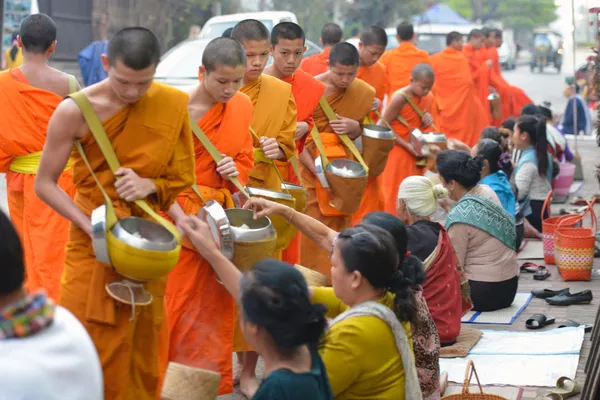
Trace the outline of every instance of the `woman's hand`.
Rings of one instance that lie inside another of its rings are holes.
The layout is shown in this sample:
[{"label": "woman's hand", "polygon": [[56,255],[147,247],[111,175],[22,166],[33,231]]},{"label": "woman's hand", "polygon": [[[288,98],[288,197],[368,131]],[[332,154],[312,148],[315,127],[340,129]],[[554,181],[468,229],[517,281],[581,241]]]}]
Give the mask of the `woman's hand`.
[{"label": "woman's hand", "polygon": [[184,234],[192,243],[200,255],[210,262],[216,256],[221,255],[220,250],[215,240],[207,223],[203,221],[193,214],[178,221],[178,227],[183,230]]},{"label": "woman's hand", "polygon": [[295,211],[291,208],[263,198],[255,197],[251,197],[243,206],[244,209],[254,211],[254,220],[265,216],[280,215],[291,215]]}]

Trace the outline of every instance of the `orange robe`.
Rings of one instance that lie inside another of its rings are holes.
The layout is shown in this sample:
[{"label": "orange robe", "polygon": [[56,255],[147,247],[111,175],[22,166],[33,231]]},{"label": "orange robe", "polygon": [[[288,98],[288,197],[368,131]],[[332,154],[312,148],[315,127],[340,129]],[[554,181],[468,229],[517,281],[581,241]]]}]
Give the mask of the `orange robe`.
[{"label": "orange robe", "polygon": [[492,60],[492,66],[490,69],[490,85],[497,91],[501,98],[502,102],[502,118],[492,118],[491,125],[498,127],[502,124],[503,121],[511,115],[511,106],[512,102],[511,91],[511,86],[504,79],[501,74],[501,71],[494,68],[494,64],[497,63],[499,67],[499,55],[495,46],[491,47],[482,46],[481,51],[483,60]]},{"label": "orange robe", "polygon": [[[381,182],[382,180],[381,175],[376,177],[370,177],[367,186],[366,185],[359,209],[351,216],[350,226],[357,225],[369,213],[383,210],[384,205],[383,198],[383,194],[381,190]],[[357,73],[357,77],[367,83],[375,89],[375,97],[382,102],[387,92],[387,69],[382,63],[378,62],[369,67],[360,67]],[[369,118],[364,121],[376,123],[378,119],[374,112],[370,112]]]},{"label": "orange robe", "polygon": [[[533,101],[521,88],[511,85],[505,81],[510,88],[510,96],[511,100],[510,107],[507,111],[509,112],[508,116],[516,117],[521,115],[521,110],[525,105],[533,103]],[[488,48],[488,54],[490,54],[493,62],[492,70],[501,77],[502,75],[499,59],[498,49],[494,47],[495,48]]]},{"label": "orange robe", "polygon": [[[312,116],[313,112],[318,105],[319,100],[325,89],[325,85],[302,70],[298,69],[293,75],[282,80],[292,85],[292,93],[294,97],[297,109],[297,122],[307,122],[308,126],[308,133],[303,137],[295,141],[297,151],[297,155],[303,152],[306,139],[309,136],[314,124]],[[283,251],[282,257],[283,261],[293,264],[298,264],[300,259],[300,233],[298,233],[291,241],[287,249]],[[300,185],[300,181],[290,164],[288,168],[287,181],[295,184]]]},{"label": "orange robe", "polygon": [[[400,184],[407,177],[417,175],[422,175],[423,169],[416,166],[417,159],[401,146],[395,145],[391,150],[386,167],[382,175],[382,189],[384,197],[384,211],[396,215],[397,213],[397,197]],[[421,118],[408,102],[400,111],[400,115],[405,119],[409,126],[408,127],[401,123],[396,119],[393,120],[391,125],[396,134],[406,141],[409,142],[409,134],[412,129],[418,128],[423,132],[429,132],[433,131],[433,127],[422,128]],[[428,93],[425,97],[421,98],[413,97],[410,99],[424,112],[428,112],[433,115],[435,114],[434,105],[434,97],[432,93]],[[398,93],[396,96],[402,95]]]},{"label": "orange robe", "polygon": [[490,104],[488,99],[490,82],[489,83],[490,74],[490,70],[480,50],[476,50],[471,46],[466,43],[463,47],[463,53],[467,59],[475,87],[476,94],[479,100],[479,104],[481,105],[480,111],[484,113],[486,126],[490,124],[492,119],[491,114]]},{"label": "orange robe", "polygon": [[[334,111],[339,115],[359,121],[361,124],[369,112],[375,95],[375,90],[371,86],[359,79],[355,79],[351,85],[345,90],[328,96],[327,101]],[[323,204],[317,198],[317,190],[322,193],[323,188],[315,175],[301,164],[303,182],[308,192],[308,215],[320,221],[332,229],[338,232],[347,227],[350,221],[350,215],[339,213],[327,204]],[[338,135],[334,133],[322,108],[318,106],[313,115],[315,124],[321,135],[326,154],[330,159],[341,158],[352,158],[349,151],[343,144]],[[329,253],[321,248],[309,239],[303,236],[301,244],[301,265],[321,273],[331,279]],[[313,159],[319,154],[312,137],[308,137],[306,147]],[[327,211],[328,215],[324,215],[321,207],[328,207]]]},{"label": "orange robe", "polygon": [[[215,371],[221,374],[220,394],[233,393],[232,376],[232,362],[235,301],[222,284],[217,281],[215,273],[209,264],[193,249],[184,247],[177,265],[169,275],[165,299],[167,308],[170,337],[169,360],[186,365]],[[252,139],[248,128],[252,117],[252,106],[248,97],[239,92],[226,103],[219,103],[214,106],[198,121],[198,125],[220,152],[234,159],[239,173],[238,178],[243,186],[248,182],[248,174],[253,166],[253,156]],[[233,208],[231,192],[236,190],[231,182],[222,178],[216,171],[216,163],[199,141],[194,137],[196,182],[205,200],[215,200],[225,208]],[[196,215],[202,206],[201,200],[190,188],[178,195],[178,202],[187,215]]]},{"label": "orange robe", "polygon": [[[19,69],[0,72],[0,109],[3,115],[0,127],[0,172],[6,173],[8,203],[11,220],[21,237],[26,268],[26,277],[25,286],[28,292],[44,289],[52,299],[58,300],[59,296],[60,277],[64,268],[65,250],[68,238],[69,221],[62,217],[37,197],[34,190],[35,174],[24,174],[11,171],[10,166],[15,158],[42,151],[46,136],[47,126],[52,114],[63,98],[58,94],[31,86],[23,74]],[[72,179],[72,170],[64,171],[59,180],[59,186],[72,197],[76,194]]]},{"label": "orange robe", "polygon": [[405,87],[409,84],[412,71],[417,64],[429,62],[429,55],[426,51],[418,49],[415,45],[409,42],[403,42],[396,48],[385,52],[379,61],[387,68],[388,93],[388,104],[395,92],[400,89]]},{"label": "orange robe", "polygon": [[430,59],[435,75],[435,80],[433,91],[438,108],[438,129],[450,138],[459,140],[471,147],[479,140],[481,132],[487,124],[475,94],[475,87],[471,75],[468,61],[462,52],[451,47],[446,47],[443,51],[433,55]]},{"label": "orange robe", "polygon": [[321,53],[310,56],[302,60],[299,69],[300,69],[313,76],[316,76],[327,72],[329,68],[328,63],[331,48],[327,47]]},{"label": "orange robe", "polygon": [[[135,321],[130,321],[132,307],[115,301],[105,290],[105,284],[123,279],[111,267],[96,260],[90,237],[75,225],[71,223],[64,270],[61,280],[60,304],[73,313],[86,328],[97,348],[104,374],[105,400],[155,400],[159,387],[159,374],[164,373],[158,363],[167,359],[168,345],[168,330],[164,328],[164,297],[167,277],[145,284],[145,288],[154,296],[151,305],[135,307]],[[156,194],[147,198],[148,204],[156,210],[167,211],[180,193],[195,181],[194,166],[194,151],[187,109],[188,97],[185,93],[159,83],[153,83],[147,93],[136,103],[121,110],[102,123],[122,166],[133,169],[139,176],[152,179],[157,189]],[[114,188],[115,179],[92,135],[88,133],[80,141],[98,179],[113,202],[119,219],[132,215],[150,218],[136,206],[121,199]],[[78,153],[73,152],[73,178],[77,191],[74,202],[89,216],[93,210],[104,204],[103,196]]]}]

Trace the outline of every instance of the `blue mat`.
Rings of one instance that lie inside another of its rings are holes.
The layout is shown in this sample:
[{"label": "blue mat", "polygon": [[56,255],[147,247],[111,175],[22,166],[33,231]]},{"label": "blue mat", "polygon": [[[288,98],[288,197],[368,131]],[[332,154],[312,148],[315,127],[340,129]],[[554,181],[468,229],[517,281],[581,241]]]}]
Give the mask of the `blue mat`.
[{"label": "blue mat", "polygon": [[517,293],[511,306],[507,308],[490,312],[480,312],[472,311],[466,314],[462,317],[461,322],[465,323],[480,324],[489,324],[510,325],[514,322],[527,306],[533,297],[531,293]]}]

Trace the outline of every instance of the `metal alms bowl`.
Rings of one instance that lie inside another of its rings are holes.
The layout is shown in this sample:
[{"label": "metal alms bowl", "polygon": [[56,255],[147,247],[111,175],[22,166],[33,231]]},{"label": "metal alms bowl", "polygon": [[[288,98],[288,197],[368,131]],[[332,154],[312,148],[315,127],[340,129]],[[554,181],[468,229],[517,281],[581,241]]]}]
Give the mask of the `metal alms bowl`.
[{"label": "metal alms bowl", "polygon": [[120,220],[115,224],[111,230],[114,236],[122,242],[132,247],[143,250],[168,252],[176,249],[178,245],[175,237],[171,232],[161,225],[152,221],[137,217],[132,216]]},{"label": "metal alms bowl", "polygon": [[363,130],[363,136],[378,139],[395,139],[395,134],[391,130],[386,127],[378,125],[370,124],[365,124]]},{"label": "metal alms bowl", "polygon": [[[254,220],[254,211],[236,208],[224,210],[229,221],[233,239],[236,242],[250,242],[266,240],[275,237],[276,231],[268,217],[262,217]],[[249,229],[240,228],[245,224]]]},{"label": "metal alms bowl", "polygon": [[106,234],[106,205],[103,205],[93,210],[91,215],[92,233],[92,244],[97,260],[102,263],[110,264]]},{"label": "metal alms bowl", "polygon": [[259,188],[252,187],[246,186],[247,193],[251,196],[258,196],[276,199],[292,200],[292,196],[287,193],[279,192],[267,189]]},{"label": "metal alms bowl", "polygon": [[419,129],[415,128],[410,133],[410,144],[414,147],[417,152],[422,152],[425,145],[430,144],[442,143],[447,142],[447,137],[442,133],[437,132],[433,133],[422,133]]},{"label": "metal alms bowl", "polygon": [[490,101],[496,100],[500,98],[500,95],[497,93],[490,93],[487,98],[489,102]]},{"label": "metal alms bowl", "polygon": [[321,185],[325,188],[330,188],[329,184],[325,175],[325,173],[321,156],[317,156],[315,159],[315,166],[317,174],[317,176]]},{"label": "metal alms bowl", "polygon": [[217,202],[213,200],[209,200],[199,212],[197,216],[208,224],[215,242],[219,245],[221,251],[224,256],[229,259],[233,259],[234,247],[233,234],[231,228],[225,209]]},{"label": "metal alms bowl", "polygon": [[304,188],[302,186],[298,185],[288,182],[283,182],[281,185],[281,189],[290,191],[293,190],[304,190]]},{"label": "metal alms bowl", "polygon": [[[331,161],[327,167],[327,171],[337,176],[350,179],[354,178],[358,178],[367,176],[367,173],[365,169],[360,163],[347,159],[337,159],[332,161]],[[346,168],[350,173],[343,173],[339,170]]]}]

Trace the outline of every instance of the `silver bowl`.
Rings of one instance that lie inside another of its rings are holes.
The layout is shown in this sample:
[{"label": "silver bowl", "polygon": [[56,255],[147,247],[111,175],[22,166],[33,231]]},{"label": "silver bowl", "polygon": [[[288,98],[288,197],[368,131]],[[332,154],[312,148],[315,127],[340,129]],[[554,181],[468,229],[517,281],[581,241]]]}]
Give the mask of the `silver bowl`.
[{"label": "silver bowl", "polygon": [[447,142],[447,137],[442,133],[437,132],[431,133],[422,133],[419,129],[415,128],[410,133],[410,144],[414,147],[416,151],[421,152],[423,151],[423,147],[428,144],[444,143]]},{"label": "silver bowl", "polygon": [[489,102],[490,101],[496,100],[500,98],[500,95],[497,93],[490,93],[487,98]]},{"label": "silver bowl", "polygon": [[92,235],[92,243],[94,252],[98,261],[106,264],[110,264],[110,261],[106,237],[106,205],[103,205],[93,210],[91,215]]},{"label": "silver bowl", "polygon": [[229,259],[233,259],[234,246],[233,241],[233,235],[227,215],[224,208],[217,202],[213,200],[209,200],[199,212],[198,217],[203,220],[209,225],[213,238],[219,245],[221,251],[224,256]]},{"label": "silver bowl", "polygon": [[391,130],[386,127],[378,125],[370,124],[364,125],[362,136],[379,139],[391,139],[395,138],[395,134]]},{"label": "silver bowl", "polygon": [[315,166],[317,174],[319,181],[324,188],[328,188],[330,187],[326,178],[324,170],[321,156],[317,156],[315,159]]},{"label": "silver bowl", "polygon": [[[265,240],[275,237],[276,231],[268,217],[262,217],[254,220],[254,211],[236,208],[224,210],[229,221],[233,239],[236,242],[249,242]],[[250,229],[239,228],[243,225],[247,225]]]},{"label": "silver bowl", "polygon": [[298,185],[288,182],[283,182],[281,185],[281,189],[284,190],[303,190],[304,188],[302,186]]},{"label": "silver bowl", "polygon": [[246,186],[246,189],[249,195],[252,196],[254,195],[259,196],[267,197],[275,199],[281,199],[292,200],[292,196],[287,193],[274,191],[272,190],[259,188],[251,187]]},{"label": "silver bowl", "polygon": [[[351,179],[354,178],[358,178],[367,176],[367,173],[364,167],[358,162],[347,159],[337,159],[332,161],[331,161],[327,167],[328,171],[337,176]],[[336,171],[336,169],[342,169],[345,168],[351,172],[348,174],[344,174],[340,172]]]},{"label": "silver bowl", "polygon": [[161,225],[153,221],[133,216],[119,220],[114,226],[111,231],[120,241],[132,247],[139,249],[153,251],[171,251],[177,248],[178,245],[175,236],[167,229]]}]

